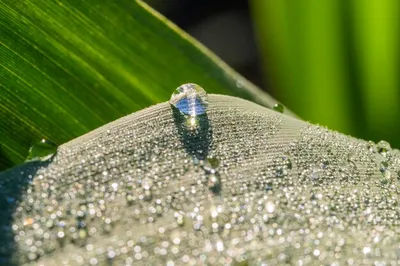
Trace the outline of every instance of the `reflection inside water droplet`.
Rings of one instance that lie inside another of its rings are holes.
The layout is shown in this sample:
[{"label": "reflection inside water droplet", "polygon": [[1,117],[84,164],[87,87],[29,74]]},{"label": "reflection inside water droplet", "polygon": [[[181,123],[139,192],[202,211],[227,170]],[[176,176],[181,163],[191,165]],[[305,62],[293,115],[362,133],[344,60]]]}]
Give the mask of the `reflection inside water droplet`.
[{"label": "reflection inside water droplet", "polygon": [[26,161],[39,160],[44,161],[48,159],[55,153],[56,153],[58,147],[55,143],[51,141],[46,139],[42,139],[36,143],[29,149],[29,153],[26,159]]}]

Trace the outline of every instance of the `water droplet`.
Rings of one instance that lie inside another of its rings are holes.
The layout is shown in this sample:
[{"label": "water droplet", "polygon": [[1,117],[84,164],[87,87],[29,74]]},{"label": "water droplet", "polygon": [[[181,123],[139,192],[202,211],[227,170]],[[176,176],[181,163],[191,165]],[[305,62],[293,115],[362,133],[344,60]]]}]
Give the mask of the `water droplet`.
[{"label": "water droplet", "polygon": [[328,160],[323,160],[321,163],[321,167],[322,169],[326,169],[329,165],[330,164]]},{"label": "water droplet", "polygon": [[278,103],[277,103],[273,106],[273,110],[274,110],[278,112],[283,113],[284,111],[284,106],[282,104]]},{"label": "water droplet", "polygon": [[386,157],[388,151],[391,151],[391,147],[389,143],[385,141],[381,140],[383,141],[379,141],[376,145],[378,151],[382,156]]},{"label": "water droplet", "polygon": [[29,153],[26,159],[26,161],[38,160],[42,160],[43,161],[49,159],[49,157],[57,151],[57,145],[51,141],[46,139],[42,139],[36,143],[29,149]]},{"label": "water droplet", "polygon": [[269,201],[267,202],[265,207],[268,213],[273,213],[275,209],[275,204],[273,202]]},{"label": "water droplet", "polygon": [[380,165],[380,171],[383,173],[388,169],[389,165],[387,161],[382,161]]},{"label": "water droplet", "polygon": [[239,88],[242,88],[243,86],[243,81],[239,80],[236,82],[236,86]]},{"label": "water droplet", "polygon": [[175,212],[175,216],[174,214],[177,224],[180,226],[184,226],[185,222],[185,218],[184,213],[180,212]]},{"label": "water droplet", "polygon": [[150,190],[145,190],[144,195],[144,200],[147,201],[151,201],[153,196],[152,193],[152,191]]},{"label": "water droplet", "polygon": [[214,169],[218,167],[220,163],[220,161],[215,157],[210,157],[209,156],[208,161],[212,168],[214,168]]},{"label": "water droplet", "polygon": [[134,202],[136,198],[130,193],[127,193],[126,196],[126,201],[128,205],[133,205]]},{"label": "water droplet", "polygon": [[292,163],[288,154],[285,153],[284,155],[278,157],[274,160],[275,168],[275,176],[278,177],[282,178],[287,176],[288,174],[288,170],[291,170],[292,168]]},{"label": "water droplet", "polygon": [[81,228],[78,233],[79,235],[79,239],[84,240],[86,240],[87,236],[87,230],[85,228]]},{"label": "water droplet", "polygon": [[209,190],[216,194],[218,194],[221,190],[221,183],[219,175],[216,173],[217,174],[212,174],[208,176],[208,186]]},{"label": "water droplet", "polygon": [[285,165],[286,165],[287,169],[291,170],[292,168],[292,163],[290,158],[288,154],[286,154],[282,156],[282,160]]},{"label": "water droplet", "polygon": [[376,152],[377,148],[375,143],[371,141],[368,141],[367,148],[369,152],[374,153]]},{"label": "water droplet", "polygon": [[[192,83],[187,83],[189,84],[184,84],[177,88],[172,95],[170,100],[170,104],[176,107],[182,114],[187,115],[193,118],[199,115],[205,114],[208,106],[208,99],[206,91],[200,86]],[[195,123],[195,119],[191,119],[190,123],[191,122]]]},{"label": "water droplet", "polygon": [[147,177],[142,180],[142,184],[141,184],[143,189],[147,190],[151,189],[151,188],[153,184],[153,180]]},{"label": "water droplet", "polygon": [[386,171],[382,172],[383,178],[381,180],[381,184],[384,185],[385,185],[391,182],[391,172],[388,170],[384,170]]},{"label": "water droplet", "polygon": [[273,184],[270,182],[268,182],[265,186],[264,188],[266,192],[271,191],[273,188]]},{"label": "water droplet", "polygon": [[287,170],[282,166],[277,166],[276,169],[276,177],[281,177],[281,178],[286,176],[287,174]]}]

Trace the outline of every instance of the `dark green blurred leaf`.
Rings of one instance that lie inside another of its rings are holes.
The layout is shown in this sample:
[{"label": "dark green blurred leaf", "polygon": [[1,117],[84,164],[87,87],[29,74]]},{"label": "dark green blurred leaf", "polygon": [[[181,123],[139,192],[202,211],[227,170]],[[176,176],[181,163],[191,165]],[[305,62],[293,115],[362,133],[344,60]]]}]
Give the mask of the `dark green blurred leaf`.
[{"label": "dark green blurred leaf", "polygon": [[1,152],[0,169],[22,162],[25,158],[31,145],[42,138],[51,139],[57,144],[61,144],[69,140],[117,118],[161,101],[168,100],[172,91],[182,83],[193,82],[200,84],[210,93],[220,93],[240,96],[270,107],[274,105],[275,101],[235,73],[221,61],[196,42],[165,19],[140,2],[129,0],[108,1],[100,0],[39,1],[33,0],[0,0],[0,134]]}]

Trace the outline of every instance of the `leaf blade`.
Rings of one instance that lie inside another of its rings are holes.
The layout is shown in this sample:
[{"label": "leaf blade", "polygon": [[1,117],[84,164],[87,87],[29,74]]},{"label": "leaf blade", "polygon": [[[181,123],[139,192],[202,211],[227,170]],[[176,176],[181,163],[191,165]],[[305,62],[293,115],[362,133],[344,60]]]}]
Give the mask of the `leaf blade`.
[{"label": "leaf blade", "polygon": [[219,93],[240,96],[270,107],[277,102],[242,78],[202,46],[143,3],[129,0],[113,1],[92,0],[88,1],[73,0],[65,1],[22,1],[0,0],[0,23],[1,27],[0,44],[0,117],[0,142],[2,146],[0,170],[18,163],[27,155],[30,145],[43,138],[49,139],[57,144],[61,144],[115,119],[153,104],[168,100],[173,90],[181,84],[187,82],[200,83],[209,93]]}]

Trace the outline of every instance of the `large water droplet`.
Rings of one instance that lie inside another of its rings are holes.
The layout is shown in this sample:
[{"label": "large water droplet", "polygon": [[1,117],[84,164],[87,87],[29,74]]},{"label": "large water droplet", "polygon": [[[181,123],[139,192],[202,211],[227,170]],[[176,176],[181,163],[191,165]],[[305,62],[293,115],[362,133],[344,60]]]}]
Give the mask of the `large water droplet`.
[{"label": "large water droplet", "polygon": [[195,116],[205,114],[208,106],[208,99],[206,91],[200,86],[196,84],[192,83],[187,83],[189,84],[184,84],[177,88],[172,95],[170,100],[170,104],[174,106],[183,114],[192,117],[191,122],[195,123],[196,120],[194,118]]},{"label": "large water droplet", "polygon": [[46,139],[42,139],[36,143],[29,149],[29,153],[26,159],[26,161],[37,160],[41,160],[43,161],[49,159],[49,157],[57,151],[57,145],[51,141]]}]

